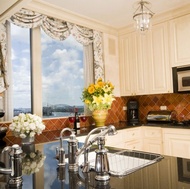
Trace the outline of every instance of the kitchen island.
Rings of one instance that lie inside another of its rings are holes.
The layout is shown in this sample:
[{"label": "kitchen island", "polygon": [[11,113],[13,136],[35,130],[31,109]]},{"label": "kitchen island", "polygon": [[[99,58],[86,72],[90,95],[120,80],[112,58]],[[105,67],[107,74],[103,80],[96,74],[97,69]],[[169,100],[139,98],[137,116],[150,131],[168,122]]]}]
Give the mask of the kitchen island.
[{"label": "kitchen island", "polygon": [[[115,177],[111,176],[110,181],[103,185],[96,181],[91,177],[91,179],[84,179],[77,173],[68,171],[67,166],[58,167],[58,162],[56,158],[56,149],[59,145],[59,141],[55,141],[54,142],[35,144],[26,146],[22,146],[24,153],[28,155],[33,152],[37,152],[37,157],[32,156],[30,159],[28,168],[25,164],[25,171],[27,174],[23,175],[23,184],[22,189],[88,189],[94,188],[119,189],[166,189],[175,189],[190,188],[190,173],[189,168],[190,160],[187,159],[169,156],[162,156],[164,157],[161,161],[154,164],[141,169],[135,172],[123,177]],[[8,177],[7,175],[1,175],[1,179],[0,188],[5,188]],[[67,155],[67,142],[64,142],[64,148]]]}]

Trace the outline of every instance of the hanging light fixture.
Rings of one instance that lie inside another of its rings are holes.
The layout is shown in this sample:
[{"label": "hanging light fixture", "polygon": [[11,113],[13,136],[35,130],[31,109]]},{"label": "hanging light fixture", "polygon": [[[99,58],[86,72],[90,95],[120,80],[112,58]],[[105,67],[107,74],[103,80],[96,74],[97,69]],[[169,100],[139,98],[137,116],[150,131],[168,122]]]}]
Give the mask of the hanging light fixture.
[{"label": "hanging light fixture", "polygon": [[136,21],[136,26],[137,30],[140,30],[142,32],[147,31],[150,27],[150,19],[153,17],[154,13],[149,9],[151,5],[149,2],[141,0],[140,2],[137,2],[138,7],[137,8],[135,12],[134,13],[133,19]]}]

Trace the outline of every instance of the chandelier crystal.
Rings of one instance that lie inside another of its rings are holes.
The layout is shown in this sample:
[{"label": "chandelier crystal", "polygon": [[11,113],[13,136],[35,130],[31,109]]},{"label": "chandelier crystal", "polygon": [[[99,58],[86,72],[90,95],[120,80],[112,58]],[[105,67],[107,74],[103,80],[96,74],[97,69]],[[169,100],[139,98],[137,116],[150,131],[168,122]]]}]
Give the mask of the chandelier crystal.
[{"label": "chandelier crystal", "polygon": [[151,4],[147,1],[140,0],[142,1],[138,2],[137,3],[138,6],[135,12],[134,13],[133,19],[136,21],[136,26],[137,30],[140,30],[142,32],[147,31],[150,27],[150,19],[153,17],[154,13],[149,9],[150,5]]}]

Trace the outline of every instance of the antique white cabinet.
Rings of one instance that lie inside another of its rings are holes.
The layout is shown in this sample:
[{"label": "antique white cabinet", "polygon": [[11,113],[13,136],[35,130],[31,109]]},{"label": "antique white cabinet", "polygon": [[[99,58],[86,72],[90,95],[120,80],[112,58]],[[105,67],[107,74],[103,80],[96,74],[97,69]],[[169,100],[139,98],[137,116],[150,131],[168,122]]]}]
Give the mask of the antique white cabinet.
[{"label": "antique white cabinet", "polygon": [[135,32],[134,32],[124,35],[119,38],[120,54],[120,74],[121,96],[128,96],[142,94],[147,94],[147,74],[148,68],[146,64],[147,64],[147,55],[145,51],[147,50],[146,43],[146,36],[142,36]]},{"label": "antique white cabinet", "polygon": [[135,59],[136,41],[136,37],[135,33],[130,33],[121,37],[119,43],[120,41],[120,84],[121,96],[130,96],[135,94],[135,88],[136,88],[134,84],[135,84],[134,78],[137,73],[136,72],[135,67],[136,57]]},{"label": "antique white cabinet", "polygon": [[164,154],[167,155],[173,156],[186,158],[190,158],[190,129],[176,129],[172,128],[172,129],[163,128],[163,136],[164,150]]},{"label": "antique white cabinet", "polygon": [[[107,136],[106,134],[106,146],[118,147],[119,148],[137,150],[141,150],[153,153],[158,153],[160,154],[173,156],[177,157],[190,158],[190,129],[170,128],[153,127],[147,126],[142,126],[140,127],[128,128],[120,130],[119,129],[117,134],[113,136]],[[81,136],[83,137],[77,137],[77,138],[80,142],[84,142],[86,136]],[[94,135],[90,136],[93,137]]]},{"label": "antique white cabinet", "polygon": [[119,130],[117,134],[113,136],[107,136],[106,139],[106,145],[109,146],[121,148],[125,149],[129,149],[142,150],[142,140],[141,127],[134,127],[136,128],[131,128]]},{"label": "antique white cabinet", "polygon": [[156,94],[172,92],[172,86],[171,82],[172,76],[172,71],[169,59],[168,40],[168,23],[162,23],[156,25],[152,27],[152,30],[144,35],[139,34],[141,33],[132,32],[128,34],[120,36],[119,40],[120,54],[120,73],[121,95],[124,96],[138,95],[149,94]]},{"label": "antique white cabinet", "polygon": [[124,148],[127,149],[138,150],[142,150],[142,136],[141,127],[137,127],[135,128],[125,129],[124,133],[123,131]]},{"label": "antique white cabinet", "polygon": [[148,84],[149,82],[149,94],[153,94],[168,93],[173,91],[172,86],[172,71],[169,59],[168,38],[168,24],[166,23],[161,23],[153,26],[151,31],[150,31],[148,39],[149,49],[148,53],[149,63]]},{"label": "antique white cabinet", "polygon": [[162,135],[162,131],[161,127],[147,127],[143,126],[143,150],[149,152],[157,153],[162,154],[163,152],[163,146]]},{"label": "antique white cabinet", "polygon": [[170,31],[169,36],[170,34],[170,46],[171,62],[173,67],[177,66],[181,66],[188,65],[190,64],[190,36],[189,38],[190,30],[190,14],[184,16],[182,16],[178,18],[174,19],[169,22],[170,26]]}]

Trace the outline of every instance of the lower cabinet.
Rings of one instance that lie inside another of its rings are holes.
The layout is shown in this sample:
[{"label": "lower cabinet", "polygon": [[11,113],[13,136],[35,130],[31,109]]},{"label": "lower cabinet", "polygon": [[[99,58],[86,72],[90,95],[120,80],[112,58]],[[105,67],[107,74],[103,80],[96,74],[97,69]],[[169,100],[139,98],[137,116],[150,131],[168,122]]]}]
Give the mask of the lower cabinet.
[{"label": "lower cabinet", "polygon": [[162,135],[162,131],[161,127],[156,128],[154,127],[143,127],[143,150],[149,152],[162,154],[163,152],[163,146]]},{"label": "lower cabinet", "polygon": [[142,142],[141,127],[134,127],[136,128],[131,128],[119,130],[117,134],[113,136],[106,136],[106,146],[119,147],[117,148],[129,149],[142,150]]},{"label": "lower cabinet", "polygon": [[135,127],[137,128],[132,128],[124,130],[123,135],[124,147],[125,149],[138,150],[142,150],[142,136],[141,127]]},{"label": "lower cabinet", "polygon": [[107,136],[106,134],[106,138],[105,145],[108,146],[116,147],[120,148],[124,148],[123,134],[123,130],[119,130],[118,132],[117,130],[117,134],[112,136]]},{"label": "lower cabinet", "polygon": [[163,134],[164,150],[164,154],[167,155],[173,156],[186,158],[190,158],[190,129],[168,129],[164,128],[163,130]]},{"label": "lower cabinet", "polygon": [[[155,153],[177,157],[190,158],[190,129],[170,128],[153,127],[147,126],[142,126],[140,127],[128,128],[120,130],[119,129],[117,134],[113,136],[107,136],[106,134],[106,141],[105,145],[119,148],[144,151],[148,152]],[[81,143],[85,140],[86,136],[82,136],[84,137],[78,137],[78,139]]]}]

